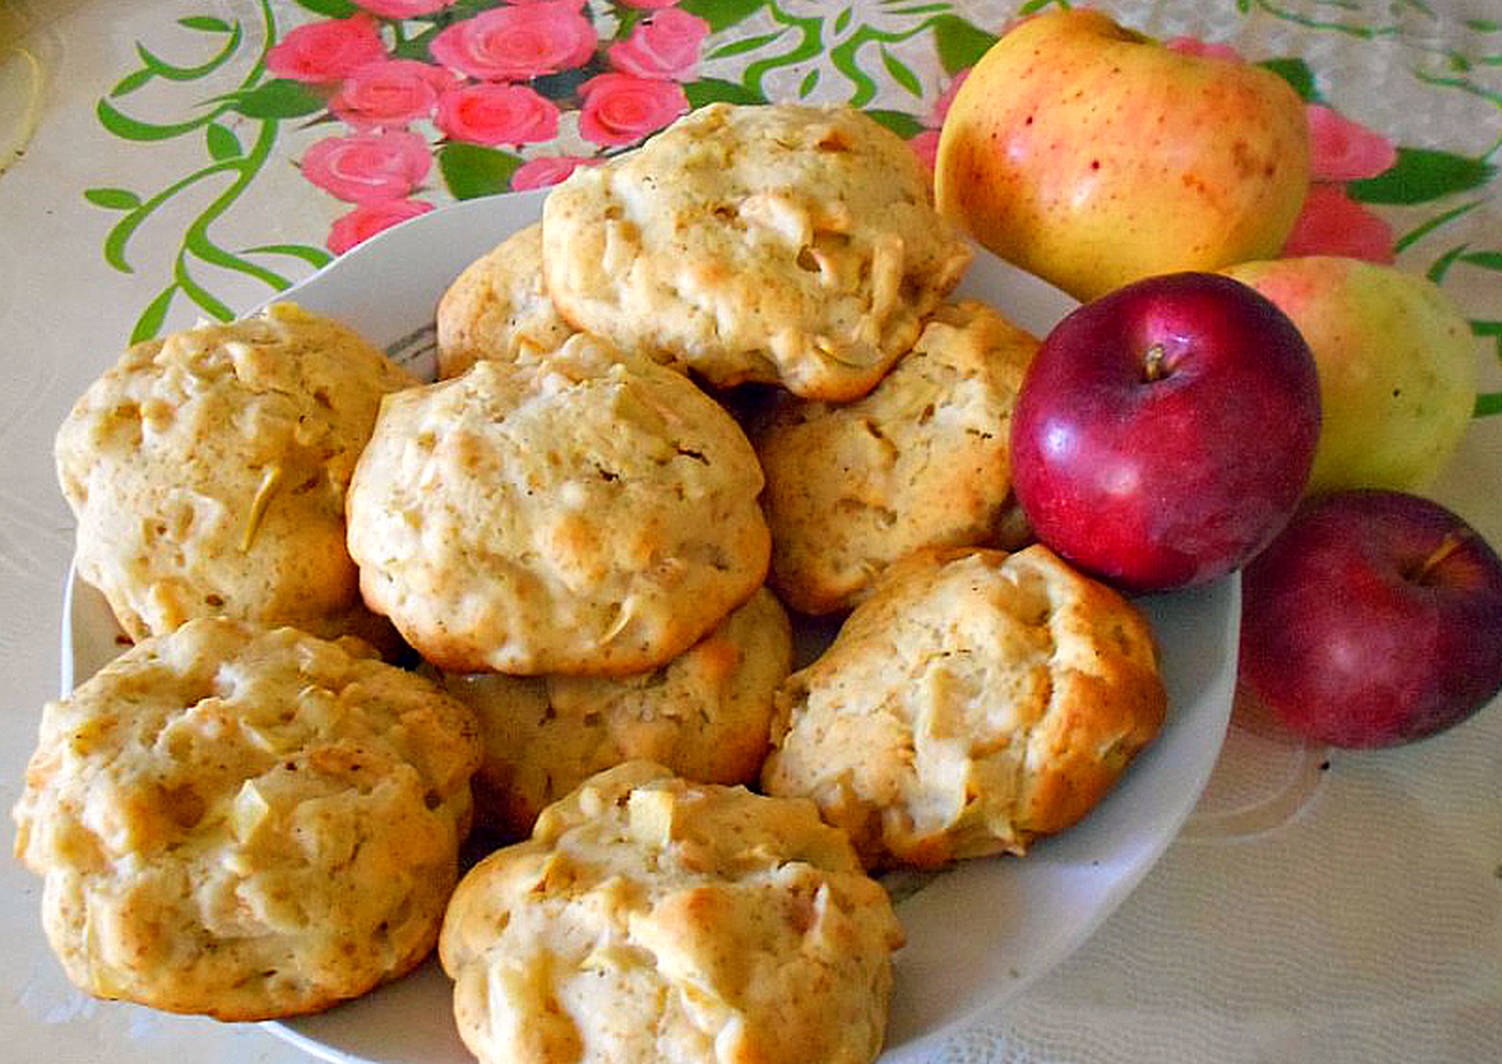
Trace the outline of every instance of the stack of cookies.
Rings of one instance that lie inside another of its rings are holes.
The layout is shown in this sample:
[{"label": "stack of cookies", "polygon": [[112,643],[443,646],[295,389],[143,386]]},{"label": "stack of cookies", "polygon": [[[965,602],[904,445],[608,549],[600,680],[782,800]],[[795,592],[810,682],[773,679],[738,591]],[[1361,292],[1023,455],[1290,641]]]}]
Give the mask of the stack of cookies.
[{"label": "stack of cookies", "polygon": [[[1008,417],[1037,341],[981,302],[949,302],[973,252],[932,207],[928,177],[902,140],[848,108],[708,106],[627,155],[579,171],[547,196],[541,223],[517,232],[459,274],[437,308],[438,381],[415,382],[346,328],[283,305],[235,325],[201,327],[133,350],[82,398],[58,438],[59,474],[79,521],[79,572],[103,590],[136,647],[47,712],[17,815],[21,857],[48,880],[44,922],[73,980],[96,994],[240,1020],[322,1009],[405,972],[439,940],[463,1040],[481,1060],[869,1061],[879,1053],[901,929],[874,872],[1009,852],[1078,821],[1161,726],[1166,703],[1151,632],[1136,607],[1036,545],[1018,549],[1009,489]],[[843,621],[832,646],[793,673],[794,623],[785,609]],[[459,845],[472,821],[502,845],[456,884]]]}]

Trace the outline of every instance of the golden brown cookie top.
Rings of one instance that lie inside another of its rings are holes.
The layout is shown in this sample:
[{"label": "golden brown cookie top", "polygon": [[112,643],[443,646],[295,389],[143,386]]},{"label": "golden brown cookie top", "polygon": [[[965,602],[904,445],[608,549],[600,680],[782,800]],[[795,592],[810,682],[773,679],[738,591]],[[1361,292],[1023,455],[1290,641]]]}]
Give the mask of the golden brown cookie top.
[{"label": "golden brown cookie top", "polygon": [[845,622],[827,653],[783,684],[773,728],[774,750],[762,772],[767,793],[811,797],[828,821],[847,831],[869,866],[935,866],[955,859],[1001,852],[1023,853],[1034,837],[1061,831],[1089,812],[1161,726],[1167,706],[1151,628],[1139,610],[1115,591],[1079,573],[1041,545],[1015,553],[971,548],[920,552],[894,565]]},{"label": "golden brown cookie top", "polygon": [[289,628],[266,629],[227,619],[199,619],[133,647],[66,698],[46,707],[23,793],[15,808],[18,857],[47,881],[42,910],[48,938],[73,983],[95,995],[236,1021],[316,1012],[413,968],[431,949],[457,870],[457,848],[471,817],[469,781],[482,752],[472,713],[422,677],[383,663],[358,640],[323,641]]},{"label": "golden brown cookie top", "polygon": [[762,588],[690,649],[657,669],[622,677],[547,676],[515,677],[497,673],[445,674],[440,678],[446,690],[475,710],[486,746],[485,761],[475,779],[477,822],[513,837],[526,836],[543,807],[561,798],[594,773],[631,759],[649,759],[695,781],[726,784],[754,782],[768,751],[773,692],[791,670],[792,638],[787,615],[772,593]]},{"label": "golden brown cookie top", "polygon": [[718,387],[750,381],[776,382],[805,397],[845,401],[866,393],[917,337],[921,321],[958,282],[973,253],[956,228],[935,213],[927,174],[904,141],[859,111],[843,107],[711,105],[692,112],[636,150],[599,167],[581,168],[548,196],[543,211],[543,257],[547,287],[561,313],[577,327],[606,337],[625,349],[664,352]]},{"label": "golden brown cookie top", "polygon": [[441,298],[436,315],[438,377],[456,377],[480,359],[510,361],[555,351],[575,330],[558,313],[545,288],[542,271],[542,247],[540,222],[517,231],[463,270]]},{"label": "golden brown cookie top", "polygon": [[460,377],[390,397],[357,470],[349,494],[349,550],[360,566],[365,601],[389,618],[426,659],[446,671],[620,675],[655,668],[687,649],[763,583],[770,546],[757,498],[764,479],[748,440],[730,416],[683,375],[645,360],[627,360],[605,344],[581,333],[542,363],[480,362]]},{"label": "golden brown cookie top", "polygon": [[792,608],[818,615],[852,607],[886,567],[917,548],[992,544],[1007,512],[1010,489],[1010,416],[1024,372],[1039,342],[980,302],[968,301],[942,307],[928,320],[918,341],[867,397],[844,405],[783,397],[753,437],[768,480],[764,501],[773,537],[772,584]]},{"label": "golden brown cookie top", "polygon": [[292,624],[325,636],[353,633],[377,638],[380,630],[360,603],[355,568],[344,547],[344,497],[353,467],[372,430],[381,398],[417,382],[350,328],[284,303],[251,318],[224,324],[206,324],[134,346],[81,396],[57,434],[55,449],[59,481],[77,520],[77,566],[84,579],[102,589],[122,626],[134,639],[167,632],[193,617],[225,614],[270,624]]},{"label": "golden brown cookie top", "polygon": [[820,820],[811,802],[761,797],[743,789],[689,783],[648,762],[633,761],[593,777],[542,814],[530,841],[495,852],[467,874],[451,901],[440,944],[441,963],[456,982],[455,1011],[465,1043],[481,1061],[541,1062],[567,1058],[640,1063],[713,1060],[870,1062],[880,1050],[891,985],[890,955],[903,938],[885,891],[863,873],[846,837]]}]

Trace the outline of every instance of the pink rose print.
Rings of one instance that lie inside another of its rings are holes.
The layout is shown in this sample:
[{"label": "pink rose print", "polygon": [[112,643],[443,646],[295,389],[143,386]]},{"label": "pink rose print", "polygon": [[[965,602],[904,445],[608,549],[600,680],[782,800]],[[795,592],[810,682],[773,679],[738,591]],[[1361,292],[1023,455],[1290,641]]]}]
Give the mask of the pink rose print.
[{"label": "pink rose print", "polygon": [[491,9],[447,27],[434,38],[429,49],[435,60],[463,74],[483,80],[524,80],[581,66],[593,55],[597,40],[592,23],[578,10],[578,5],[562,0]]},{"label": "pink rose print", "polygon": [[1363,205],[1349,198],[1343,186],[1336,184],[1313,184],[1310,189],[1293,231],[1281,252],[1283,257],[1330,255],[1350,257],[1380,263],[1392,263],[1394,259],[1394,234],[1390,225]]},{"label": "pink rose print", "polygon": [[970,73],[970,68],[965,68],[956,73],[954,77],[936,100],[929,115],[923,121],[926,128],[906,141],[922,164],[931,171],[935,168],[941,128],[957,93]]},{"label": "pink rose print", "polygon": [[559,109],[555,104],[528,87],[508,84],[483,83],[447,91],[439,101],[435,122],[445,134],[455,140],[487,145],[535,143],[552,139],[558,133]]},{"label": "pink rose print", "polygon": [[510,186],[513,191],[521,191],[552,186],[560,183],[581,166],[597,166],[601,160],[575,156],[544,156],[534,158],[524,163],[512,174]]},{"label": "pink rose print", "polygon": [[659,10],[674,7],[680,0],[620,0],[623,6],[636,9],[647,10]]},{"label": "pink rose print", "polygon": [[931,171],[935,168],[940,135],[940,131],[936,129],[926,129],[908,139],[907,143],[924,166]]},{"label": "pink rose print", "polygon": [[388,18],[401,19],[431,14],[450,6],[455,0],[355,0],[356,5],[375,15]]},{"label": "pink rose print", "polygon": [[337,82],[363,66],[386,57],[385,48],[378,35],[375,21],[370,15],[362,13],[345,19],[337,19],[307,24],[290,30],[267,54],[267,68],[273,75],[302,82],[319,84]]},{"label": "pink rose print", "polygon": [[1391,140],[1325,106],[1312,104],[1306,107],[1311,137],[1311,162],[1314,179],[1318,181],[1348,181],[1374,177],[1392,167],[1397,159],[1396,146]]},{"label": "pink rose print", "polygon": [[941,128],[952,104],[961,87],[969,75],[971,68],[965,68],[956,73],[952,80],[936,100],[931,113],[925,124],[935,129]]},{"label": "pink rose print", "polygon": [[1204,58],[1215,58],[1239,62],[1244,60],[1237,50],[1227,44],[1201,41],[1191,37],[1181,36],[1163,41],[1164,45],[1172,50]]},{"label": "pink rose print", "polygon": [[333,223],[326,241],[327,249],[336,255],[340,255],[379,232],[408,219],[434,210],[433,203],[409,199],[392,199],[375,203],[359,205]]},{"label": "pink rose print", "polygon": [[622,73],[606,73],[592,78],[581,85],[579,90],[583,100],[579,122],[580,135],[593,143],[608,146],[626,145],[662,128],[689,110],[688,100],[681,86],[672,81],[644,78]]},{"label": "pink rose print", "polygon": [[453,76],[445,70],[414,60],[385,60],[363,66],[348,76],[330,103],[330,110],[335,116],[358,130],[403,127],[412,121],[429,117],[436,107],[440,93],[454,82]]},{"label": "pink rose print", "polygon": [[339,199],[349,202],[367,204],[405,197],[427,176],[432,161],[427,141],[418,134],[402,131],[324,138],[308,148],[302,159],[302,173],[310,182]]},{"label": "pink rose print", "polygon": [[611,45],[608,51],[608,58],[613,68],[620,72],[646,78],[654,77],[687,80],[693,76],[699,60],[701,46],[710,29],[709,23],[701,18],[669,7],[656,13],[636,26],[628,39]]}]

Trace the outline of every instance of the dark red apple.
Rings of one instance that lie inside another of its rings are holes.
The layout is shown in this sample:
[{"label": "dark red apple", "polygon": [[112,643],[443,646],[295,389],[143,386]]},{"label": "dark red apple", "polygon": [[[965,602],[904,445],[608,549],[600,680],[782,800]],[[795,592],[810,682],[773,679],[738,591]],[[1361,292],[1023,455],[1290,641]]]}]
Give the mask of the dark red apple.
[{"label": "dark red apple", "polygon": [[1341,492],[1309,499],[1279,536],[1244,569],[1240,675],[1247,688],[1293,731],[1341,747],[1383,747],[1414,741],[1457,724],[1489,702],[1502,688],[1502,560],[1475,530],[1444,506],[1410,494],[1375,490]]},{"label": "dark red apple", "polygon": [[1181,273],[1147,278],[1084,305],[1063,319],[1044,341],[1024,380],[1011,422],[1011,452],[1015,494],[1038,538],[1073,563],[1128,591],[1152,591],[1190,586],[1217,578],[1241,566],[1270,541],[1292,515],[1306,483],[1319,433],[1319,391],[1314,359],[1297,329],[1277,307],[1248,286],[1219,275]]}]

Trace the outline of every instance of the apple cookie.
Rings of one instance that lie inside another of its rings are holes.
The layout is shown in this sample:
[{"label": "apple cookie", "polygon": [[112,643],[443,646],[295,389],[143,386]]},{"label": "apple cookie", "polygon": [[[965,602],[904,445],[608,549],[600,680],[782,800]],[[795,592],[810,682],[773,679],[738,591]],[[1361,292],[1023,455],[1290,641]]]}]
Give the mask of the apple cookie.
[{"label": "apple cookie", "polygon": [[59,482],[77,520],[76,563],[80,577],[102,590],[122,628],[135,640],[170,631],[193,617],[224,615],[270,624],[289,624],[325,637],[351,632],[388,645],[396,641],[388,626],[364,610],[355,565],[345,549],[345,494],[355,463],[374,426],[381,397],[417,382],[350,328],[287,304],[276,304],[257,317],[226,324],[208,324],[133,346],[80,397],[57,434],[55,452]]},{"label": "apple cookie", "polygon": [[768,481],[764,501],[773,539],[771,582],[788,605],[805,613],[820,614],[850,608],[889,564],[921,547],[993,544],[1009,511],[1010,471],[1008,435],[1011,409],[1038,341],[980,302],[967,301],[941,308],[926,325],[916,345],[866,397],[840,406],[784,395],[753,437]]},{"label": "apple cookie", "polygon": [[743,106],[712,104],[687,115],[638,149],[597,167],[580,168],[549,194],[543,209],[543,264],[548,289],[563,316],[579,328],[605,337],[624,349],[666,352],[718,388],[748,381],[779,383],[800,396],[840,402],[864,395],[918,336],[921,321],[958,282],[973,255],[968,244],[932,207],[929,177],[905,142],[858,110],[787,105]]},{"label": "apple cookie", "polygon": [[1151,631],[1140,611],[1113,590],[1080,574],[1040,545],[1013,554],[977,548],[920,552],[894,565],[847,619],[824,656],[790,677],[778,692],[772,751],[761,779],[768,794],[811,797],[827,821],[847,831],[868,867],[935,867],[953,860],[1002,852],[1023,854],[1033,838],[1068,828],[1094,806],[1161,726],[1167,705]]},{"label": "apple cookie", "polygon": [[438,377],[456,377],[482,358],[513,362],[520,357],[554,351],[576,331],[560,316],[546,290],[542,274],[541,224],[534,224],[514,233],[463,271],[440,299],[436,315]]},{"label": "apple cookie", "polygon": [[514,677],[496,673],[446,674],[441,679],[447,691],[476,710],[485,744],[485,760],[474,781],[477,822],[510,837],[525,837],[543,807],[559,799],[595,773],[632,759],[649,759],[691,780],[721,784],[754,783],[768,751],[773,692],[791,671],[792,641],[789,619],[774,595],[763,588],[688,651],[656,670],[625,677]]},{"label": "apple cookie", "polygon": [[390,619],[426,660],[444,671],[621,675],[655,669],[689,648],[763,584],[770,551],[769,534],[757,500],[764,478],[750,444],[730,415],[681,374],[643,359],[631,359],[582,333],[541,362],[480,361],[462,376],[389,397],[353,478],[348,499],[349,545],[367,603]]},{"label": "apple cookie", "polygon": [[458,870],[458,848],[471,813],[469,780],[481,757],[480,739],[471,711],[421,677],[382,662],[359,640],[324,641],[289,628],[268,629],[224,618],[202,618],[136,645],[64,699],[46,706],[22,796],[15,807],[16,854],[45,880],[43,919],[47,937],[72,982],[93,995],[227,1020],[257,1020],[319,1011],[406,973],[430,953]]},{"label": "apple cookie", "polygon": [[466,875],[450,901],[439,946],[443,968],[455,981],[454,1013],[465,1045],[484,1064],[588,1060],[632,1064],[752,1060],[765,1064],[866,1064],[877,1057],[883,1038],[892,983],[891,954],[904,937],[884,889],[865,875],[846,837],[820,820],[811,802],[757,796],[743,788],[689,783],[648,762],[632,761],[594,777],[540,815],[531,840],[494,852]]}]

